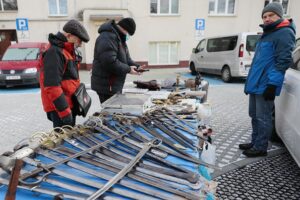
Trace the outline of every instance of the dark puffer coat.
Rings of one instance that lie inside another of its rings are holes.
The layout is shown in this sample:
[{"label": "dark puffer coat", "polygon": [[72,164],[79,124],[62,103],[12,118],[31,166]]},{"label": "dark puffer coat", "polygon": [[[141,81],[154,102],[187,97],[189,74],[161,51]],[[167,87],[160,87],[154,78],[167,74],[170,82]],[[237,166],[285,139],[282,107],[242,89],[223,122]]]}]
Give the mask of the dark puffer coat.
[{"label": "dark puffer coat", "polygon": [[130,66],[140,66],[131,59],[125,40],[124,42],[120,39],[125,37],[118,29],[114,19],[100,26],[98,31],[100,34],[97,39],[94,50],[94,57],[92,71],[91,81],[91,85],[92,89],[98,93],[106,95],[112,95],[118,92],[122,91],[126,77],[126,76],[131,70]]}]

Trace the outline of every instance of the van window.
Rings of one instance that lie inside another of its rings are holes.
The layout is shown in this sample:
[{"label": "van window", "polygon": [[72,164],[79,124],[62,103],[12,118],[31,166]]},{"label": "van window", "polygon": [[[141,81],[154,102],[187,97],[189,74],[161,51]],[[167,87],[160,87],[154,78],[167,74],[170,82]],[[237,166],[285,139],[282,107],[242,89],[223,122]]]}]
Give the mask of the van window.
[{"label": "van window", "polygon": [[210,52],[228,51],[233,50],[236,46],[238,38],[238,36],[232,36],[228,37],[224,37],[220,38],[208,39],[207,46],[207,51]]},{"label": "van window", "polygon": [[8,48],[4,55],[2,59],[4,61],[9,61],[13,60],[14,61],[31,60],[36,60],[38,58],[39,48]]},{"label": "van window", "polygon": [[261,36],[259,35],[248,35],[246,41],[246,50],[249,51],[255,51],[256,44],[259,39]]},{"label": "van window", "polygon": [[200,41],[196,48],[198,51],[199,52],[203,51],[205,47],[205,40],[201,40],[203,41]]}]

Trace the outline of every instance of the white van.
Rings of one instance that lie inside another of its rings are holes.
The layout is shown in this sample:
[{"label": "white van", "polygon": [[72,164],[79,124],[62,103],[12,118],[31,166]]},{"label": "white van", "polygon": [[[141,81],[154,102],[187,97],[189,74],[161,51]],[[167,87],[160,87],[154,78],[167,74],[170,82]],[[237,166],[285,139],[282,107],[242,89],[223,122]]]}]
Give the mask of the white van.
[{"label": "white van", "polygon": [[189,62],[189,66],[192,73],[201,72],[213,74],[221,75],[224,82],[230,82],[233,77],[246,77],[248,73],[254,54],[256,44],[261,35],[259,33],[248,32],[239,33],[230,35],[214,37],[209,37],[202,39],[194,49]]}]

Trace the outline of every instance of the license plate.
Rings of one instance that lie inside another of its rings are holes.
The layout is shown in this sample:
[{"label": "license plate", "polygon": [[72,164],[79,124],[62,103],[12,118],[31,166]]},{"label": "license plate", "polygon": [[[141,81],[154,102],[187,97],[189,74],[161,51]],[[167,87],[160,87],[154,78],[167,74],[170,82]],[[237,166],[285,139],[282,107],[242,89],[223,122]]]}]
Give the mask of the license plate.
[{"label": "license plate", "polygon": [[6,76],[6,80],[18,80],[22,78],[19,76]]}]

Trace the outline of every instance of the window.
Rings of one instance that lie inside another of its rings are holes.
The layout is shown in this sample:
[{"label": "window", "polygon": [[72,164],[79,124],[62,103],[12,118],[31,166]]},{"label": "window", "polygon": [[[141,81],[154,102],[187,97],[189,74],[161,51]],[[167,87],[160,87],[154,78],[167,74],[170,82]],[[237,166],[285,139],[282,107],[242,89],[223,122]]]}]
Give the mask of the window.
[{"label": "window", "polygon": [[18,0],[0,0],[0,11],[7,11],[18,10],[17,1]]},{"label": "window", "polygon": [[167,64],[165,65],[172,64],[177,64],[179,63],[178,56],[179,42],[150,42],[149,47],[149,64]]},{"label": "window", "polygon": [[67,14],[67,0],[48,0],[49,8],[49,15],[54,16],[66,16]]},{"label": "window", "polygon": [[264,6],[268,5],[270,3],[274,2],[278,2],[282,4],[284,12],[284,15],[288,14],[287,13],[289,0],[265,0],[265,5]]},{"label": "window", "polygon": [[178,14],[179,6],[179,0],[151,0],[150,5],[150,13],[153,14],[167,15],[174,14]]},{"label": "window", "polygon": [[238,36],[234,36],[230,37],[224,37],[220,38],[208,39],[207,46],[207,52],[212,52],[227,51],[234,50],[235,46],[236,47]]},{"label": "window", "polygon": [[209,14],[214,15],[233,15],[235,11],[235,0],[209,0]]},{"label": "window", "polygon": [[255,51],[256,45],[256,44],[261,36],[259,35],[248,35],[246,41],[246,50],[249,51]]},{"label": "window", "polygon": [[2,60],[7,61],[15,61],[32,60],[36,60],[38,56],[39,50],[39,48],[9,48],[5,53],[2,59]]},{"label": "window", "polygon": [[204,50],[205,49],[206,41],[207,40],[203,40],[201,41],[200,41],[196,48],[198,52],[200,52]]}]

